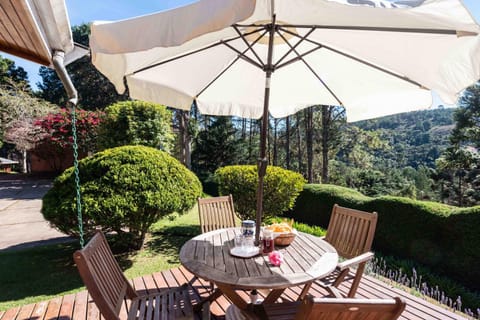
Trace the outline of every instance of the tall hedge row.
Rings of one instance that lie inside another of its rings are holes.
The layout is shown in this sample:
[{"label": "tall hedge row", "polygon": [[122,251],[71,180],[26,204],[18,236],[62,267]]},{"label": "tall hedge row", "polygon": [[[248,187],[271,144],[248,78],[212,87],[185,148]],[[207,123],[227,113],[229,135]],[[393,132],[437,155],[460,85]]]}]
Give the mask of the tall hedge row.
[{"label": "tall hedge row", "polygon": [[294,207],[288,214],[298,221],[327,228],[333,204],[337,203],[340,205],[370,212],[374,211],[378,212],[379,217],[373,245],[374,249],[383,253],[412,260],[433,268],[461,282],[471,288],[480,288],[480,206],[468,208],[459,208],[432,202],[417,201],[399,197],[387,197],[371,198],[363,195],[351,189],[329,185],[318,185],[310,184],[305,186],[297,200]]}]

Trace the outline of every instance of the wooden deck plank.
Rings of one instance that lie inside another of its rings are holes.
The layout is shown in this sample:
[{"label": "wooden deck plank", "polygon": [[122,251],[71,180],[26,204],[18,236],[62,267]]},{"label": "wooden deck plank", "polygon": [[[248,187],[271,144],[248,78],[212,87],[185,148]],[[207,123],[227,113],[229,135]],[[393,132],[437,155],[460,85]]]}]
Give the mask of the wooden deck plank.
[{"label": "wooden deck plank", "polygon": [[32,313],[31,318],[34,319],[44,319],[44,318],[47,308],[49,302],[48,301],[44,301],[36,304]]},{"label": "wooden deck plank", "polygon": [[85,319],[92,320],[96,320],[100,319],[100,313],[97,306],[96,305],[93,301],[92,297],[89,295],[88,294],[87,311],[87,318]]},{"label": "wooden deck plank", "polygon": [[34,302],[33,304],[22,306],[18,313],[16,317],[16,319],[30,319],[35,306]]},{"label": "wooden deck plank", "polygon": [[18,307],[5,311],[1,319],[4,320],[12,320],[16,319],[17,314],[19,313],[20,309],[21,308]]},{"label": "wooden deck plank", "polygon": [[62,302],[62,297],[57,297],[49,301],[45,315],[44,319],[58,319]]},{"label": "wooden deck plank", "polygon": [[[0,320],[46,319],[51,320],[57,319],[64,320],[97,320],[102,319],[98,310],[85,290],[76,294],[70,294],[47,301],[15,308],[5,311],[0,311]],[[431,319],[452,320],[467,319],[460,314],[452,312],[441,306],[435,305],[423,299],[416,297],[389,284],[368,276],[364,276],[357,292],[357,297],[374,298],[381,298],[397,296],[403,297],[407,302],[407,308],[399,318],[403,320]],[[133,279],[132,282],[137,289],[153,292],[163,288],[178,286],[184,283],[189,283],[192,300],[194,304],[199,302],[202,297],[206,297],[211,291],[210,282],[196,278],[185,268],[180,267]],[[213,319],[223,319],[226,309],[230,304],[229,300],[222,296],[210,305]],[[283,300],[295,300],[301,290],[300,286],[287,289],[282,296]],[[315,296],[324,296],[328,293],[318,285],[313,285],[309,293]],[[348,285],[342,285],[339,290],[345,294],[348,290]],[[248,292],[240,291],[238,293],[248,300]],[[125,309],[120,318],[124,319],[126,315],[126,307]]]},{"label": "wooden deck plank", "polygon": [[75,294],[64,295],[60,308],[58,320],[68,320],[72,319],[73,315],[73,309],[75,301]]},{"label": "wooden deck plank", "polygon": [[87,291],[78,292],[75,296],[73,319],[82,320],[88,319],[87,318],[87,305],[88,293]]}]

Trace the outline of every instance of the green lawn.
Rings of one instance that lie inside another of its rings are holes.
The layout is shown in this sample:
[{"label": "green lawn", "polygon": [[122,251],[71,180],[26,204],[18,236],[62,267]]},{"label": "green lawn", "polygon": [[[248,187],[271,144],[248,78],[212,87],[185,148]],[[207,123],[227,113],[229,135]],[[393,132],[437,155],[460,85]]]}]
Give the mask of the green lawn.
[{"label": "green lawn", "polygon": [[[72,259],[73,252],[79,248],[78,243],[69,243],[46,246],[16,251],[0,253],[0,310],[6,310],[13,307],[50,299],[55,296],[62,295],[83,290],[84,288]],[[183,243],[196,234],[200,233],[198,218],[198,212],[195,206],[189,213],[181,216],[175,215],[162,219],[153,226],[151,232],[146,241],[144,249],[134,253],[117,255],[117,259],[125,272],[127,279],[171,268],[179,265],[178,253]]]},{"label": "green lawn", "polygon": [[[80,291],[84,289],[83,285],[72,259],[73,252],[79,248],[79,243],[68,243],[0,253],[0,310],[6,310],[14,307],[50,299],[57,296]],[[200,233],[197,207],[195,207],[185,215],[174,214],[160,220],[151,227],[151,232],[147,238],[143,249],[137,252],[115,255],[125,273],[127,279],[168,269],[180,265],[178,254],[181,247],[187,240]],[[318,235],[323,235],[325,231],[320,228],[294,224],[298,230]]]}]

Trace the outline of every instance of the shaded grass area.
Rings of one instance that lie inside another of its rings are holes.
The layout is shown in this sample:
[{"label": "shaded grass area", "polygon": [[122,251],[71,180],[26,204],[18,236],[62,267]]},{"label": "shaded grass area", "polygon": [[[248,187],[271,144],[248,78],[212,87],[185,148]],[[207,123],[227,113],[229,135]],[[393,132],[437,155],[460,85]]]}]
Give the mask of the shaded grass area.
[{"label": "shaded grass area", "polygon": [[[75,250],[79,249],[79,243],[64,243],[20,250],[0,252],[0,310],[6,310],[14,307],[51,299],[56,296],[77,292],[85,289],[74,264],[72,256]],[[193,236],[200,233],[198,218],[198,212],[195,206],[191,211],[184,215],[175,214],[160,220],[152,227],[143,249],[139,251],[115,255],[127,278],[132,278],[168,269],[180,265],[178,254],[182,245]]]}]

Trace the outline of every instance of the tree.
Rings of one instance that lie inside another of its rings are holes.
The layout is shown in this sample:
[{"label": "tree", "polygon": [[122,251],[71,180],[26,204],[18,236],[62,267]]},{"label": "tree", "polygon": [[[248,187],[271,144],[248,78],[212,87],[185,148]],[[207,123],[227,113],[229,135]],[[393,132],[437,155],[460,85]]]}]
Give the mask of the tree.
[{"label": "tree", "polygon": [[0,147],[3,141],[14,144],[16,148],[21,154],[22,166],[23,172],[28,172],[27,163],[27,151],[35,145],[42,137],[39,133],[35,131],[34,122],[37,118],[55,110],[55,107],[46,101],[34,97],[27,92],[13,87],[7,89],[0,87]]},{"label": "tree", "polygon": [[480,82],[477,82],[476,84],[466,89],[461,97],[459,101],[459,107],[454,114],[455,127],[451,134],[450,139],[452,145],[471,145],[480,148]]},{"label": "tree", "polygon": [[480,157],[478,149],[480,148],[480,81],[466,89],[461,97],[459,101],[459,107],[454,114],[455,126],[449,138],[451,144],[444,152],[437,162],[437,168],[440,172],[444,172],[444,176],[451,177],[449,188],[456,194],[456,204],[460,206],[468,206],[480,203],[480,185],[478,176],[480,172]]},{"label": "tree", "polygon": [[[73,83],[79,94],[79,100],[78,105],[86,110],[90,110],[103,109],[115,102],[129,99],[127,93],[121,95],[117,93],[114,87],[93,65],[90,60],[90,57],[86,56],[68,65],[67,70],[71,77]],[[37,84],[40,91],[37,95],[53,103],[60,105],[65,105],[68,99],[62,84],[54,70],[45,67],[41,67],[39,72],[43,82]],[[88,46],[89,25],[83,24],[81,25],[72,27],[72,33],[74,41],[84,45]]]},{"label": "tree", "polygon": [[28,75],[26,71],[21,67],[17,67],[14,61],[4,58],[0,54],[0,87],[7,89],[12,89],[16,90],[20,89],[20,90],[29,92],[31,90],[30,86],[28,82]]},{"label": "tree", "polygon": [[184,164],[187,168],[191,169],[191,162],[192,142],[197,133],[196,126],[196,119],[192,118],[189,111],[179,110],[174,110],[174,125],[178,131],[178,149],[176,153],[180,162]]},{"label": "tree", "polygon": [[163,105],[140,101],[124,101],[113,104],[105,109],[105,116],[99,129],[99,135],[98,144],[100,149],[104,149],[126,145],[142,145],[164,150],[169,153],[173,150],[174,136],[172,130],[172,113]]},{"label": "tree", "polygon": [[329,160],[333,153],[337,150],[341,142],[342,132],[341,130],[345,123],[345,109],[341,107],[323,105],[321,111],[321,141],[322,163],[322,183],[327,184],[329,183]]},{"label": "tree", "polygon": [[449,189],[449,197],[454,197],[457,201],[449,201],[459,206],[471,206],[480,203],[480,187],[478,179],[480,172],[480,155],[477,149],[469,147],[459,147],[457,144],[446,149],[442,155],[437,161],[437,168],[439,172],[443,172],[445,176],[450,178]]},{"label": "tree", "polygon": [[205,129],[199,132],[195,140],[195,147],[192,153],[192,169],[199,177],[203,183],[210,180],[213,174],[217,168],[229,165],[242,163],[241,151],[243,143],[236,135],[237,132],[230,117],[209,117],[210,120]]},{"label": "tree", "polygon": [[[49,114],[33,122],[37,129],[37,135],[41,137],[37,139],[33,152],[40,158],[49,162],[52,169],[59,172],[63,167],[63,163],[67,153],[72,153],[73,139],[72,117],[71,110],[64,109],[60,109],[60,111]],[[76,110],[76,129],[78,148],[80,152],[80,157],[96,152],[98,127],[101,122],[102,114],[99,112],[80,110]]]}]

